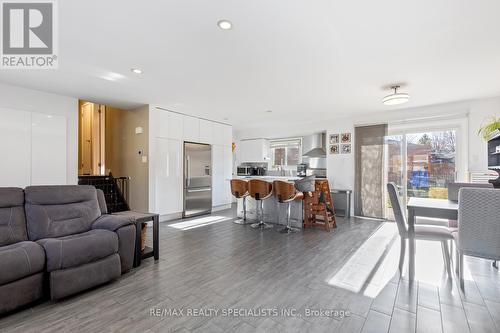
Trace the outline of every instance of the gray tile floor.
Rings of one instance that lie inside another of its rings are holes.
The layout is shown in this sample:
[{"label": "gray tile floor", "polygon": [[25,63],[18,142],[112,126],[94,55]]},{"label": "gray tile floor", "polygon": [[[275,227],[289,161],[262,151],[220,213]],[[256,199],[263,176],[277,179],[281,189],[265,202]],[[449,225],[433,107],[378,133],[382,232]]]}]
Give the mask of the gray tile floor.
[{"label": "gray tile floor", "polygon": [[[234,209],[191,220],[160,224],[160,261],[145,260],[141,267],[123,276],[120,280],[56,303],[46,301],[30,308],[0,319],[0,332],[287,332],[500,332],[500,274],[488,261],[467,258],[465,293],[459,292],[455,277],[449,281],[443,268],[440,246],[429,242],[417,242],[417,283],[411,284],[397,273],[399,245],[394,224],[360,219],[338,220],[338,228],[329,233],[322,230],[307,230],[299,234],[284,235],[272,230],[260,231],[232,223]],[[218,310],[217,315],[197,316],[188,312],[197,309]],[[281,314],[281,309],[287,309],[292,316]],[[330,315],[324,310],[334,310]]]}]

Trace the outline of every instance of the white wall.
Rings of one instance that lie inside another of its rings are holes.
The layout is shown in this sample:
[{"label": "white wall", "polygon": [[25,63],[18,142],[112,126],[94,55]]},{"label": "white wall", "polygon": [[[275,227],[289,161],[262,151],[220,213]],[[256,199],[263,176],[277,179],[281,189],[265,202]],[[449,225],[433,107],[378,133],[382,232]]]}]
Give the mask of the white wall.
[{"label": "white wall", "polygon": [[[468,144],[468,156],[465,167],[470,171],[483,171],[487,169],[487,144],[476,134],[484,119],[492,115],[500,115],[500,97],[457,102],[416,108],[401,109],[347,117],[326,119],[319,121],[307,121],[292,124],[282,121],[278,124],[271,124],[251,130],[235,131],[236,142],[241,139],[258,138],[276,138],[310,134],[316,132],[327,130],[327,134],[334,133],[349,132],[354,133],[354,126],[382,123],[397,124],[421,121],[430,122],[445,118],[450,118],[464,116],[468,119],[467,136],[465,140]],[[354,153],[349,154],[327,155],[327,172],[331,187],[354,189]],[[354,136],[352,136],[352,143],[354,148]]]},{"label": "white wall", "polygon": [[78,99],[39,91],[0,83],[0,108],[9,109],[14,111],[24,111],[40,113],[50,115],[56,115],[65,117],[67,122],[66,127],[67,149],[66,158],[67,162],[66,169],[66,184],[77,184],[78,158]]}]

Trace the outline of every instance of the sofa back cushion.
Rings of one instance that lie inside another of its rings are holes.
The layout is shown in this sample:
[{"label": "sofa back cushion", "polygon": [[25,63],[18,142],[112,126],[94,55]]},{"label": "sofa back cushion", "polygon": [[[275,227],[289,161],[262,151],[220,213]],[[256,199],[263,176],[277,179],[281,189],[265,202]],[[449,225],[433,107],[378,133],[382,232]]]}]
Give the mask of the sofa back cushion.
[{"label": "sofa back cushion", "polygon": [[24,209],[24,194],[22,188],[3,187],[5,188],[0,188],[0,246],[4,246],[15,243],[27,240],[26,221]]},{"label": "sofa back cushion", "polygon": [[92,186],[84,185],[64,185],[60,186],[30,186],[25,189],[25,207],[27,223],[28,236],[30,240],[36,240],[44,238],[55,238],[85,232],[91,229],[91,225],[101,214],[97,197],[96,189]]}]

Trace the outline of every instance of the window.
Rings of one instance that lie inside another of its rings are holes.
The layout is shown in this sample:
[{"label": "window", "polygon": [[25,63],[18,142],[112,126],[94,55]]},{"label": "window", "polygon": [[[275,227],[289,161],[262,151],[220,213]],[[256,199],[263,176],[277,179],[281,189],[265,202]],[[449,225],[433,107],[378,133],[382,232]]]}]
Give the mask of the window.
[{"label": "window", "polygon": [[274,140],[270,141],[270,148],[272,168],[275,169],[281,166],[286,169],[292,169],[301,163],[301,139],[282,139],[280,140]]}]

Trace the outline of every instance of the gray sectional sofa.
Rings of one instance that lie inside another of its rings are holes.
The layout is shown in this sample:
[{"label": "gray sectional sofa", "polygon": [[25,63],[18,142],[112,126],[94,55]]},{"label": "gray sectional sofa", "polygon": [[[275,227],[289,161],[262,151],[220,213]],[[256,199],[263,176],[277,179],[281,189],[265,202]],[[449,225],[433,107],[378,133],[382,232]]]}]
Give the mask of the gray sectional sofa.
[{"label": "gray sectional sofa", "polygon": [[45,253],[42,247],[38,244],[34,242],[28,241],[24,208],[24,193],[22,189],[18,188],[0,188],[0,314],[7,312],[36,300],[42,297],[44,293],[44,279]]},{"label": "gray sectional sofa", "polygon": [[132,268],[135,246],[135,227],[130,219],[125,216],[102,214],[97,190],[91,186],[70,185],[66,186],[31,186],[24,190],[17,188],[0,188],[0,314],[4,313],[43,297],[47,292],[53,301],[118,278],[125,272]]}]

